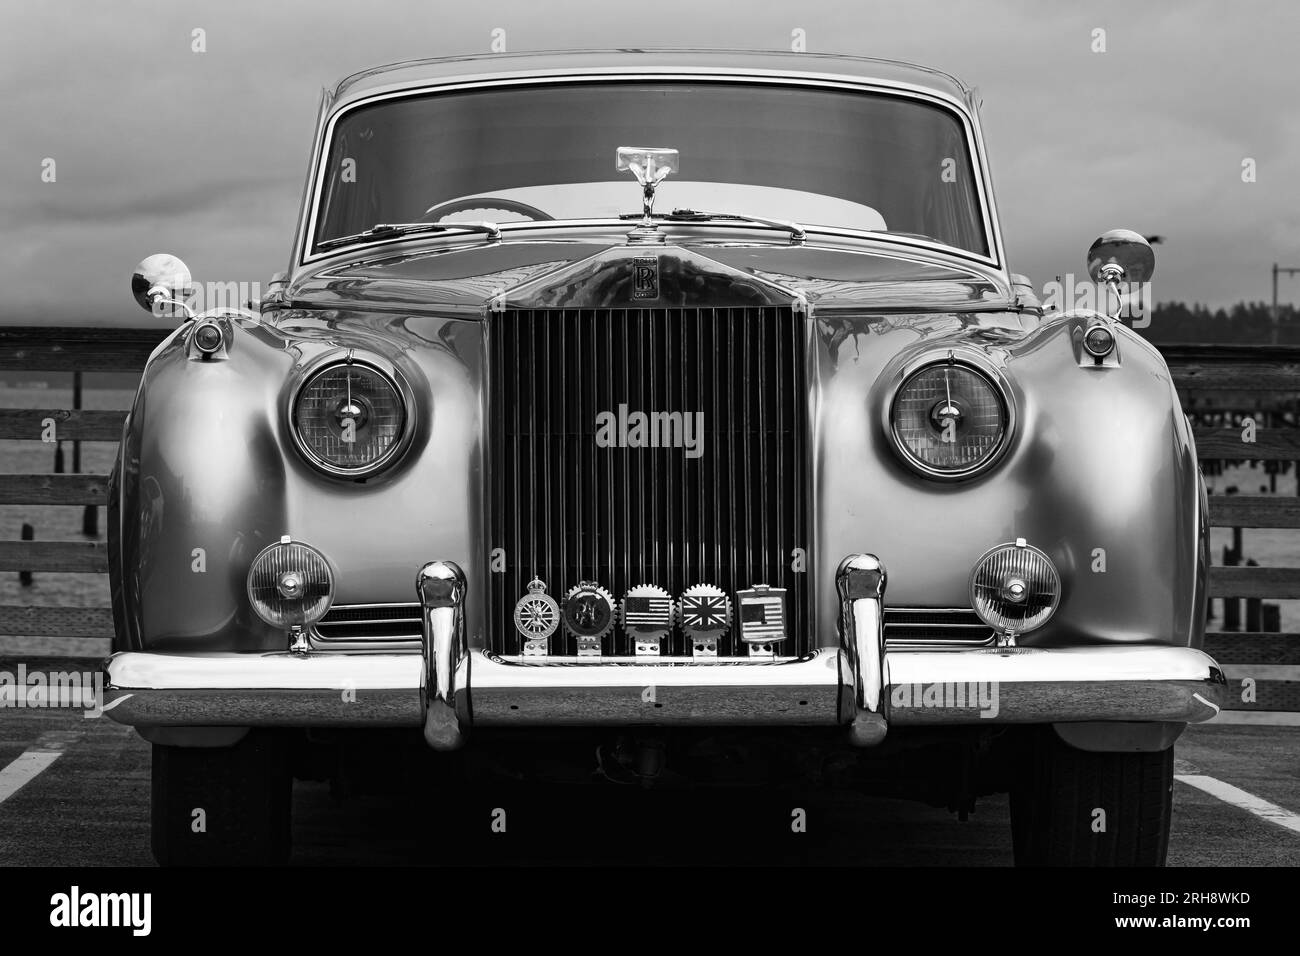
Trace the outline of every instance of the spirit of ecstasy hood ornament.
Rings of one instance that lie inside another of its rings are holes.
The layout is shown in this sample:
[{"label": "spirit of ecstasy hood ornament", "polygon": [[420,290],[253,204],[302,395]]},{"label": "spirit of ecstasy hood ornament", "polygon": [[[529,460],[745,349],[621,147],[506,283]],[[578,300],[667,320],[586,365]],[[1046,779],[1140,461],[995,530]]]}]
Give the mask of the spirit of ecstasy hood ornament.
[{"label": "spirit of ecstasy hood ornament", "polygon": [[679,171],[679,153],[677,149],[648,147],[617,147],[617,170],[621,172],[632,171],[643,190],[643,218],[638,229],[629,237],[643,241],[663,241],[657,235],[653,218],[653,210],[656,188],[669,175]]}]

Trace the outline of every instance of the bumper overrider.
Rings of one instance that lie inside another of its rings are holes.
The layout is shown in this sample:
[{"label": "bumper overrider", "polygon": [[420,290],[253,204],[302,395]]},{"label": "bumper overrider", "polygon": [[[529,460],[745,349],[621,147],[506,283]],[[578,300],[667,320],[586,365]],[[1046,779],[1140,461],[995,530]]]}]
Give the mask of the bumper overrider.
[{"label": "bumper overrider", "polygon": [[887,573],[877,557],[860,553],[844,559],[837,572],[839,643],[799,658],[655,658],[502,657],[468,645],[465,623],[466,579],[452,562],[431,562],[417,576],[423,628],[422,653],[213,653],[186,655],[125,652],[108,658],[104,709],[115,721],[140,727],[421,727],[430,746],[447,751],[463,745],[473,727],[648,725],[846,726],[852,743],[866,747],[882,741],[890,726],[1102,721],[1199,723],[1218,714],[1227,684],[1215,660],[1197,649],[1159,645],[885,651],[882,611]]}]

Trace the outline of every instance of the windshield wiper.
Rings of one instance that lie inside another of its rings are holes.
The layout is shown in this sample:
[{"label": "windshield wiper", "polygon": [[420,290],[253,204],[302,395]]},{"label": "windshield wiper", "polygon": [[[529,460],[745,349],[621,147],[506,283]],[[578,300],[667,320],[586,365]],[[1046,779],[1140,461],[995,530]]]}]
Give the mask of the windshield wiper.
[{"label": "windshield wiper", "polygon": [[696,222],[714,220],[727,220],[751,223],[783,230],[790,233],[792,244],[801,245],[806,241],[806,233],[804,227],[797,222],[757,216],[702,211],[689,209],[674,209],[672,213],[659,217],[667,221]]},{"label": "windshield wiper", "polygon": [[424,232],[441,232],[455,230],[486,234],[492,242],[500,239],[499,227],[493,222],[473,222],[430,223],[426,222],[390,224],[378,224],[360,233],[323,240],[317,243],[318,248],[326,249],[374,238],[389,238]]}]

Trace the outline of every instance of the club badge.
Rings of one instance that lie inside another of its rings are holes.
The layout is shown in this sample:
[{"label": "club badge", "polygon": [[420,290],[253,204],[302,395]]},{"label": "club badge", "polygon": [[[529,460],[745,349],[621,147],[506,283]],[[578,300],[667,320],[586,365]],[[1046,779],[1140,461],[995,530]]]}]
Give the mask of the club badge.
[{"label": "club badge", "polygon": [[566,630],[576,638],[578,656],[601,656],[601,639],[610,631],[615,621],[616,613],[615,602],[610,593],[594,582],[584,581],[570,589],[565,596],[562,609],[562,619]]},{"label": "club badge", "polygon": [[772,588],[764,584],[755,584],[750,589],[737,591],[739,636],[744,643],[750,656],[773,656],[774,645],[786,638],[785,620],[786,589]]},{"label": "club badge", "polygon": [[636,656],[660,656],[662,649],[662,641],[671,631],[673,624],[673,602],[667,591],[655,585],[643,584],[630,588],[619,608],[622,626],[634,646]]},{"label": "club badge", "polygon": [[528,584],[528,593],[517,602],[514,612],[514,623],[523,640],[523,656],[546,656],[549,652],[549,639],[558,628],[560,620],[559,606],[555,599],[546,593],[546,584],[536,577]]},{"label": "club badge", "polygon": [[731,622],[731,607],[729,598],[724,590],[714,585],[698,584],[687,589],[681,596],[678,603],[678,619],[694,656],[717,656],[719,639],[729,630]]}]

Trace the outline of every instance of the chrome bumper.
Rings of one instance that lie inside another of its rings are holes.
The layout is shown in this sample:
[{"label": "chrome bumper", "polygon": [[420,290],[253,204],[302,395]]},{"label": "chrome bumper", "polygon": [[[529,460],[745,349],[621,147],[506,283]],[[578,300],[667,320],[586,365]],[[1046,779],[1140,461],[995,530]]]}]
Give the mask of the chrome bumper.
[{"label": "chrome bumper", "polygon": [[416,583],[423,610],[423,653],[195,654],[118,653],[106,664],[105,712],[120,723],[147,727],[206,726],[421,727],[430,746],[444,751],[463,745],[472,726],[727,725],[766,726],[846,726],[855,745],[879,743],[891,725],[1129,721],[1200,722],[1217,714],[1227,685],[1213,658],[1195,649],[1165,646],[1120,646],[1043,649],[1028,648],[885,652],[881,611],[886,581],[884,569],[870,554],[847,557],[837,573],[840,645],[796,659],[713,658],[709,660],[620,658],[506,658],[468,647],[464,625],[465,577],[455,564],[437,561],[423,568]]}]

